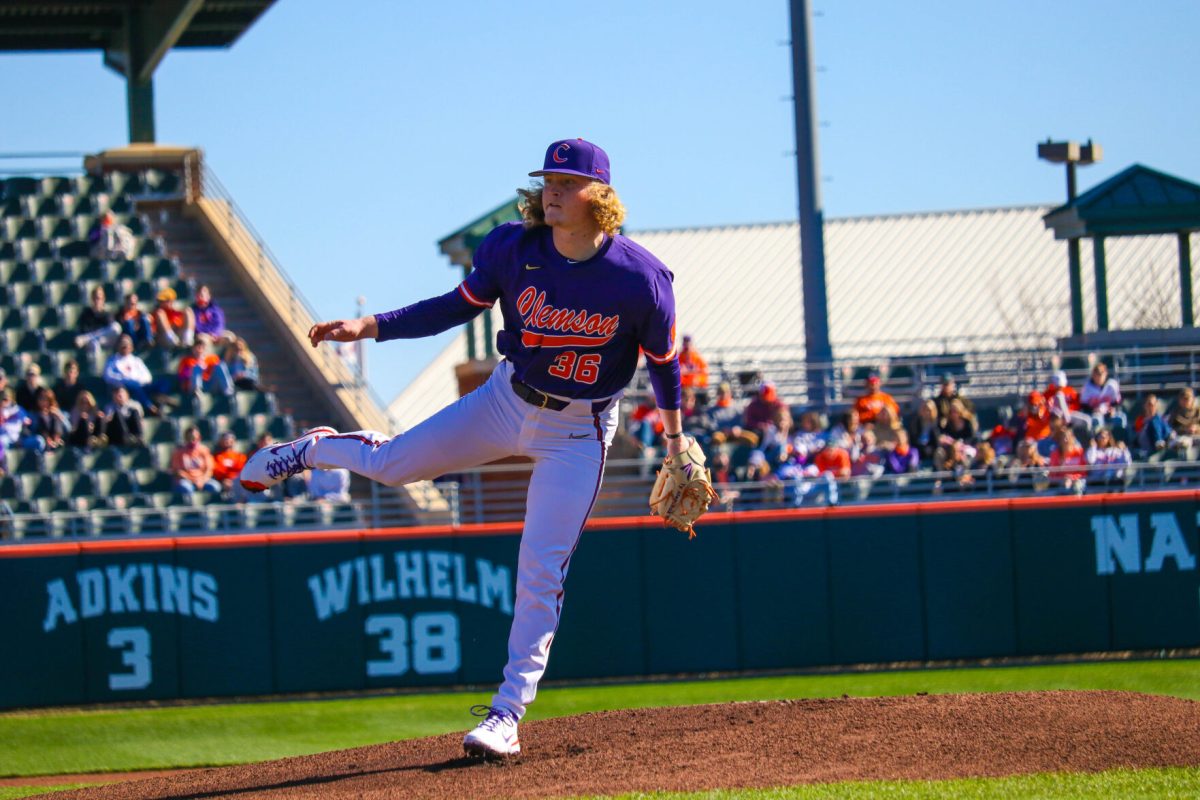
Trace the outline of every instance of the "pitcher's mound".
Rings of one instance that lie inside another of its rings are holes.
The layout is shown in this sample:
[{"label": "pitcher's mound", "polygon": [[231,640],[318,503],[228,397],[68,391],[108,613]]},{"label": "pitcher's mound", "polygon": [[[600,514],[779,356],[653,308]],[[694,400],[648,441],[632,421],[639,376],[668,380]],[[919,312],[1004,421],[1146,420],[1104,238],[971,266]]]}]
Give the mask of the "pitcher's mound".
[{"label": "pitcher's mound", "polygon": [[517,760],[493,765],[462,758],[461,733],[233,767],[199,770],[75,792],[78,798],[270,797],[275,798],[541,798],[645,791],[777,786],[802,783],[887,779],[939,779],[1041,772],[1200,765],[1200,703],[1174,698],[1119,692],[1058,692],[797,700],[614,711],[521,724],[522,756]]}]

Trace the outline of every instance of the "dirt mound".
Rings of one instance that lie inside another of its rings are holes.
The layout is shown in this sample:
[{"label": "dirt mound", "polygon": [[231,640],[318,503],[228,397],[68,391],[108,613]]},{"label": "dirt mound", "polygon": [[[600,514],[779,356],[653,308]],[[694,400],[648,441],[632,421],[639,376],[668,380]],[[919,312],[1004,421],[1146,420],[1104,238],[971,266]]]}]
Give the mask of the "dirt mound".
[{"label": "dirt mound", "polygon": [[461,733],[227,768],[199,770],[62,794],[73,798],[353,798],[540,798],[657,790],[691,790],[872,779],[939,779],[1055,771],[1097,771],[1112,768],[1200,765],[1200,702],[1122,692],[1061,692],[855,698],[761,702],[605,712],[522,724],[522,758],[495,766],[462,758]]}]

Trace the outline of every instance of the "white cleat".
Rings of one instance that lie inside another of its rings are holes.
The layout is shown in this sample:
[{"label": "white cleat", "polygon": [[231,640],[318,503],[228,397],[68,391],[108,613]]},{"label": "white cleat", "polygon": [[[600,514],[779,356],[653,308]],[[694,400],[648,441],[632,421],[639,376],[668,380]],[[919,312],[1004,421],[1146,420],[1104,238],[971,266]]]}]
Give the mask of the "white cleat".
[{"label": "white cleat", "polygon": [[259,449],[248,459],[239,476],[240,483],[247,491],[261,492],[287,479],[313,467],[308,455],[312,445],[321,438],[338,433],[335,429],[328,427],[318,427],[307,430],[300,438]]},{"label": "white cleat", "polygon": [[465,736],[463,743],[465,753],[470,756],[492,759],[500,759],[518,755],[521,751],[518,735],[518,723],[516,717],[507,709],[485,706],[476,706],[471,709],[471,713],[481,717],[486,711],[486,718]]}]

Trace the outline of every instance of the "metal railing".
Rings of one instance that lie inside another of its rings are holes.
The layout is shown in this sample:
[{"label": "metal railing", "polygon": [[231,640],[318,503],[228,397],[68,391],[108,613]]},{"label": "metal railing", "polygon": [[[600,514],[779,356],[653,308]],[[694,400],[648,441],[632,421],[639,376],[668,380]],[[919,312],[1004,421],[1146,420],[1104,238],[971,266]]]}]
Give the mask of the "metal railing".
[{"label": "metal railing", "polygon": [[[193,170],[184,166],[184,191],[186,196],[198,196],[214,201],[220,205],[226,218],[226,232],[248,252],[254,253],[253,266],[256,271],[254,277],[266,291],[290,298],[287,308],[288,322],[295,330],[305,332],[322,318],[291,279],[260,235],[213,171],[205,163],[200,171],[200,188],[192,185]],[[313,353],[326,373],[335,376],[344,388],[364,392],[381,412],[387,406],[369,385],[363,384],[338,355],[328,348],[319,348]]]},{"label": "metal railing", "polygon": [[[840,358],[831,363],[816,365],[825,372],[827,392],[824,402],[808,396],[808,365],[803,359],[803,348],[726,349],[708,356],[710,389],[723,380],[748,393],[764,380],[774,381],[784,401],[833,408],[851,403],[863,390],[862,373],[869,369],[880,372],[884,389],[902,403],[935,393],[944,373],[954,375],[960,387],[973,399],[1019,399],[1032,390],[1044,390],[1050,372],[1063,368],[1073,386],[1082,386],[1096,361],[1104,361],[1128,398],[1145,391],[1168,391],[1200,385],[1200,349],[1183,344],[1172,346],[1102,348],[1086,350],[1060,350],[1054,347],[1023,349],[963,350],[959,352],[917,356],[862,355]],[[629,395],[638,399],[652,396],[648,372],[642,367],[635,376]]]},{"label": "metal railing", "polygon": [[[20,152],[0,153],[0,178],[9,175],[39,177],[61,175],[75,175],[82,174],[84,170],[82,163],[85,153],[72,151],[42,151],[40,152]],[[17,163],[29,161],[41,161],[47,163]],[[59,161],[65,162],[59,165]]]},{"label": "metal railing", "polygon": [[[372,529],[433,525],[518,522],[523,519],[531,465],[517,464],[477,468],[425,488],[446,501],[443,512],[416,518],[411,507],[381,492],[369,502],[259,502],[238,504],[180,505],[14,515],[0,502],[0,540],[112,536],[193,535],[291,530]],[[822,507],[879,503],[1059,495],[1071,496],[1200,487],[1200,462],[1170,459],[1157,462],[1140,462],[1116,468],[1107,465],[963,470],[948,472],[925,471],[903,475],[859,476],[836,480],[826,476],[717,483],[718,498],[711,510],[734,511]],[[592,518],[648,516],[648,501],[657,463],[641,460],[611,461]]]}]

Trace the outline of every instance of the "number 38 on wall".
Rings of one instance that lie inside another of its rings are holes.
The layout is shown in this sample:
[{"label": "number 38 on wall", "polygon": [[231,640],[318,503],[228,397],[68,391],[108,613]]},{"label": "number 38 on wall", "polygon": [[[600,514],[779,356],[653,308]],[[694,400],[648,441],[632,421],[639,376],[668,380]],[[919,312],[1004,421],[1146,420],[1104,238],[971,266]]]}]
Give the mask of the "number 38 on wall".
[{"label": "number 38 on wall", "polygon": [[368,635],[379,636],[379,649],[387,658],[366,661],[367,675],[373,677],[396,676],[404,675],[411,668],[415,673],[423,675],[451,673],[458,671],[461,663],[458,618],[452,612],[413,614],[410,625],[405,615],[393,614],[372,615],[366,619],[365,630]]}]

